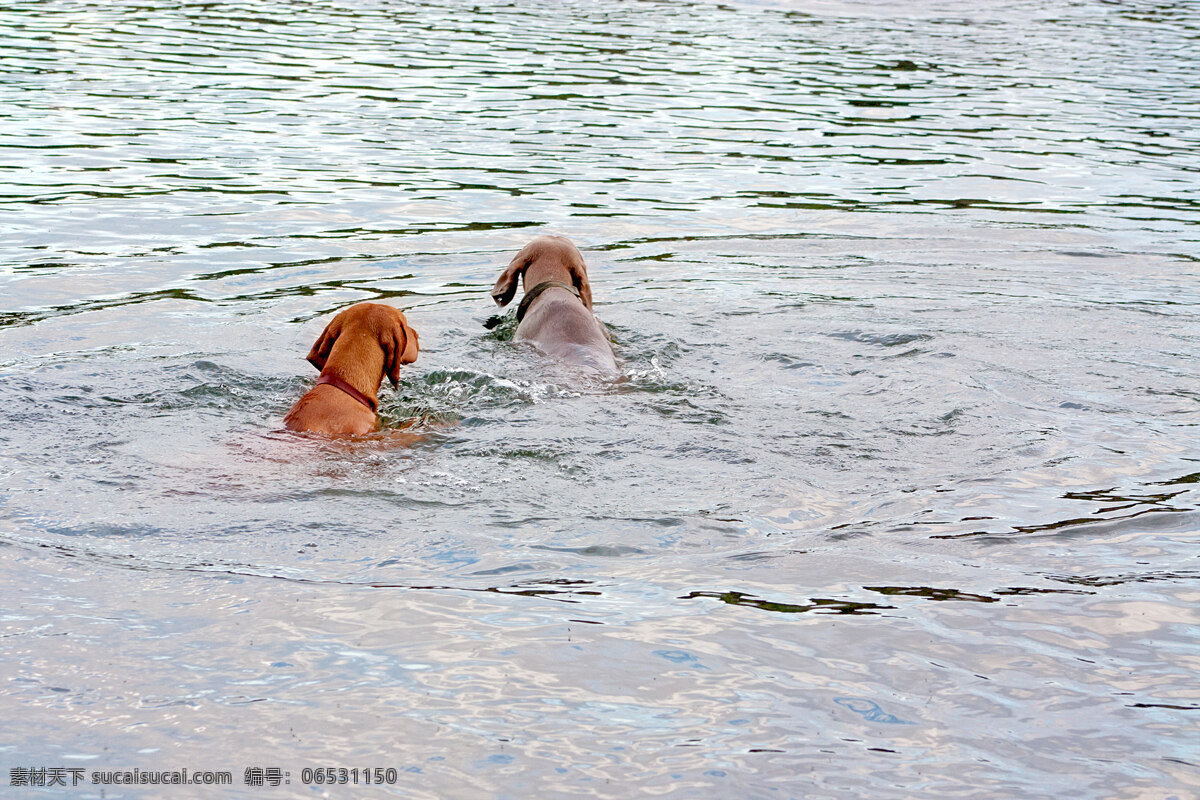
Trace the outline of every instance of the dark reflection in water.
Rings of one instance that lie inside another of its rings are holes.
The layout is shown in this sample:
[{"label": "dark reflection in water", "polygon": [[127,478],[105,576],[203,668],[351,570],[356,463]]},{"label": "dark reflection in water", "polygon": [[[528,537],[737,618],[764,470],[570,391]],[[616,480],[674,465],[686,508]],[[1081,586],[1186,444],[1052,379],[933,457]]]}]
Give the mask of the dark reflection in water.
[{"label": "dark reflection in water", "polygon": [[[698,796],[1139,798],[1195,795],[1198,480],[1197,151],[1196,9],[1179,2],[840,3],[479,2],[51,3],[0,8],[0,206],[0,576],[4,580],[0,712],[15,725],[4,764],[152,769],[326,766],[395,766],[394,796]],[[385,426],[415,423],[412,447],[294,436],[279,429],[283,413],[316,377],[302,358],[330,314],[362,299],[401,306],[421,334],[422,356],[380,400]],[[561,232],[579,242],[625,372],[618,382],[580,376],[511,341],[516,322],[487,297],[499,270],[532,235]],[[211,797],[262,795],[242,785]]]},{"label": "dark reflection in water", "polygon": [[697,591],[679,599],[693,599],[701,597],[709,597],[733,605],[747,606],[764,610],[785,613],[801,613],[813,611],[842,614],[871,614],[874,610],[894,608],[870,603],[861,603],[815,598],[808,604],[802,605],[767,601],[735,591],[721,592],[703,592]]},{"label": "dark reflection in water", "polygon": [[935,600],[956,600],[987,603],[996,602],[997,598],[979,594],[973,594],[954,589],[941,589],[929,587],[911,587],[877,586],[864,589],[886,595],[896,595],[917,596]]}]

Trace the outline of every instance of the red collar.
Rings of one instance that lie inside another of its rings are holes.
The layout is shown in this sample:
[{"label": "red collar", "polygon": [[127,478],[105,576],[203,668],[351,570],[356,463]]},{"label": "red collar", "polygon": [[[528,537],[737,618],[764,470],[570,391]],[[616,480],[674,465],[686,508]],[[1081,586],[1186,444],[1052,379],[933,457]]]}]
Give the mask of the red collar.
[{"label": "red collar", "polygon": [[365,406],[373,413],[377,411],[377,400],[369,397],[342,379],[331,373],[322,373],[318,379],[315,385],[327,384],[339,389]]}]

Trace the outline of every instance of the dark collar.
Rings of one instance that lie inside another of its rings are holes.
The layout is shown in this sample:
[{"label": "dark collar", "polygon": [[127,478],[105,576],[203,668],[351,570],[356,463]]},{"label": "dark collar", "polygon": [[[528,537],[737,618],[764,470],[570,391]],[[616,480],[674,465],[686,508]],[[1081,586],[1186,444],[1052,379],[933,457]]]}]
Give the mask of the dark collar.
[{"label": "dark collar", "polygon": [[526,313],[530,304],[542,293],[547,290],[553,288],[559,288],[566,289],[579,298],[580,294],[578,290],[572,285],[561,281],[545,281],[536,285],[525,292],[524,296],[517,309],[516,319],[519,323],[522,320]]},{"label": "dark collar", "polygon": [[365,406],[373,413],[377,411],[377,401],[369,397],[339,377],[330,373],[322,373],[318,379],[316,385],[326,384],[338,389],[345,393]]}]

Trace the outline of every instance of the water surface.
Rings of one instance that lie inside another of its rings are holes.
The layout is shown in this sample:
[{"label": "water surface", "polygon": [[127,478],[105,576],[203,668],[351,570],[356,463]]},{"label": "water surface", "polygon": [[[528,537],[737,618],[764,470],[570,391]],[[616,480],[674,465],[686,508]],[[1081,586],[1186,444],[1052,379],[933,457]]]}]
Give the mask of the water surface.
[{"label": "water surface", "polygon": [[[410,797],[551,796],[1182,798],[1198,793],[1200,458],[1198,371],[1196,9],[1192,3],[1036,1],[974,4],[704,3],[84,3],[51,1],[0,10],[0,303],[0,715],[0,766],[231,770],[234,789],[77,786],[71,797],[346,796],[349,790],[299,786],[304,767],[396,767],[398,784],[357,793]],[[421,357],[381,399],[385,425],[423,419],[412,448],[283,433],[281,417],[316,376],[302,357],[333,312],[363,299],[396,304],[421,333]],[[626,375],[614,383],[579,375],[511,342],[512,321],[488,332],[490,285],[517,248],[544,231],[571,236],[586,254],[598,313],[610,325]],[[288,769],[293,784],[275,789],[242,786],[245,767]]]}]

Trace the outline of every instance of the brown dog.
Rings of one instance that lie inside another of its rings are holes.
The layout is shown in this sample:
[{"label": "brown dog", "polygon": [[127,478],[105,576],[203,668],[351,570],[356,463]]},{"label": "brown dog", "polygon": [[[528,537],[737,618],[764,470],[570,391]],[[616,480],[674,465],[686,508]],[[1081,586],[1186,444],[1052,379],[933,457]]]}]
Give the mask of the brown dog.
[{"label": "brown dog", "polygon": [[570,240],[559,236],[542,236],[533,240],[516,255],[496,282],[491,294],[496,303],[503,307],[515,297],[517,277],[523,278],[524,295],[517,312],[519,323],[514,339],[527,341],[549,355],[611,375],[619,373],[615,355],[605,328],[592,311],[592,298],[583,257]]},{"label": "brown dog", "polygon": [[365,434],[377,429],[377,393],[385,373],[396,389],[401,365],[414,362],[418,354],[418,337],[401,312],[389,306],[370,303],[362,303],[340,311],[326,327],[306,357],[321,373],[317,385],[303,396],[286,415],[284,423],[289,430],[328,434]]}]

